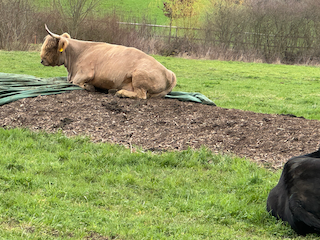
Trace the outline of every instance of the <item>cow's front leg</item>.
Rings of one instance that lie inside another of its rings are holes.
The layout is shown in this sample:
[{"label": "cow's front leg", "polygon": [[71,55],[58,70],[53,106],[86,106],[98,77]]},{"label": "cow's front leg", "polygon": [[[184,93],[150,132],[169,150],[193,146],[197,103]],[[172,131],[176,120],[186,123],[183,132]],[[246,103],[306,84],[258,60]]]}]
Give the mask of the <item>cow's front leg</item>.
[{"label": "cow's front leg", "polygon": [[78,74],[73,78],[72,79],[72,83],[79,86],[84,89],[90,91],[95,91],[95,87],[91,84],[90,83],[93,78],[93,76],[89,76],[82,74]]}]

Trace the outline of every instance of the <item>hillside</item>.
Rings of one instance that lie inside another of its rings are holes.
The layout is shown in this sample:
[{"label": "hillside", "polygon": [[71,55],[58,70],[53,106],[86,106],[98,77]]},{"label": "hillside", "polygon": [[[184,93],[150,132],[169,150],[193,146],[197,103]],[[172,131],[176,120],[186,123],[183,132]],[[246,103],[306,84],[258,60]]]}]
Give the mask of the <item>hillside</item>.
[{"label": "hillside", "polygon": [[[146,19],[149,23],[165,25],[169,24],[169,18],[165,17],[162,11],[159,6],[163,5],[161,0],[120,0],[116,1],[106,0],[101,0],[99,7],[97,10],[101,16],[111,12],[116,11],[120,15],[125,16],[128,20],[135,21],[142,21],[142,19]],[[49,9],[52,5],[52,0],[30,0],[30,2],[33,2],[35,6],[39,7],[40,10]],[[199,15],[204,15],[207,8],[203,6],[209,6],[209,0],[199,0],[199,1],[203,14]]]}]

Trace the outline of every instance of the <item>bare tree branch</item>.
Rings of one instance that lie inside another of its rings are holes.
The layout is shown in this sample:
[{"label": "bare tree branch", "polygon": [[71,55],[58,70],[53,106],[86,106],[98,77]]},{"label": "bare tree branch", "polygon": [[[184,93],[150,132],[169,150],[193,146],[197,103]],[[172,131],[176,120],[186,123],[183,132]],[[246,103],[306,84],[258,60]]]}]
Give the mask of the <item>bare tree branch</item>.
[{"label": "bare tree branch", "polygon": [[78,32],[80,26],[87,17],[90,14],[97,8],[100,3],[101,0],[70,0],[66,1],[62,0],[53,0],[53,2],[55,9],[59,12],[61,16],[64,20],[67,26],[68,30],[68,31],[73,37],[77,37]]}]

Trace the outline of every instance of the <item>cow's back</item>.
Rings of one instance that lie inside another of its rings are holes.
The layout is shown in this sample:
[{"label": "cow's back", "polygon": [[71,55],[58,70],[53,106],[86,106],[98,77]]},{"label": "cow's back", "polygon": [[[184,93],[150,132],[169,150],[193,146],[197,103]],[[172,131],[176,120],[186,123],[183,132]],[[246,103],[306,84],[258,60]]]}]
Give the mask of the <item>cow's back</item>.
[{"label": "cow's back", "polygon": [[[152,57],[145,53],[135,48],[128,47],[117,45],[109,44],[105,43],[100,45],[95,46],[82,56],[84,60],[82,61],[87,63],[91,62],[94,69],[94,75],[93,84],[97,86],[102,83],[101,88],[117,88],[127,79],[131,78],[133,73],[137,68],[141,71],[146,71],[152,72],[156,78],[162,75],[166,75],[169,70],[165,68],[162,64]],[[109,83],[107,82],[111,82],[113,86],[104,87],[103,84]]]}]

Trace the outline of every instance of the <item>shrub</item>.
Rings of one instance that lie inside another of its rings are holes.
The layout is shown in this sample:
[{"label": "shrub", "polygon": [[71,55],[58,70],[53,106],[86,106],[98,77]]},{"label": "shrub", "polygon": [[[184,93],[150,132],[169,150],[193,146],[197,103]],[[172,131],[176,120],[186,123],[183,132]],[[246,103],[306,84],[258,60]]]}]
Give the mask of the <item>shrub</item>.
[{"label": "shrub", "polygon": [[213,46],[218,46],[227,52],[231,50],[236,54],[240,52],[246,53],[255,52],[262,57],[265,62],[273,62],[279,59],[284,63],[304,63],[313,60],[318,60],[319,56],[319,43],[320,5],[319,1],[305,0],[307,1],[289,0],[284,1],[272,0],[247,0],[242,5],[223,1],[217,2],[209,13],[205,24],[206,34],[205,39]]},{"label": "shrub", "polygon": [[[133,19],[129,16],[123,16],[115,11],[101,17],[93,12],[82,19],[80,24],[77,28],[74,35],[70,31],[70,24],[58,9],[53,8],[46,11],[36,11],[35,7],[30,4],[28,0],[0,0],[0,49],[13,50],[28,50],[29,44],[34,42],[41,43],[46,34],[43,24],[48,24],[50,30],[58,34],[65,32],[70,32],[72,37],[84,40],[107,42],[138,48],[150,54],[173,55],[197,57],[203,57],[211,59],[247,61],[274,62],[308,64],[319,63],[320,59],[320,2],[311,0],[300,1],[296,0],[217,0],[209,10],[200,28],[170,28],[150,26],[150,18]],[[140,24],[122,24],[118,22],[128,22]]]},{"label": "shrub", "polygon": [[34,12],[31,6],[27,0],[14,0],[8,1],[4,0],[0,0],[0,49],[13,50],[26,50],[30,41],[34,35],[32,26],[34,22],[33,15],[34,17]]}]

